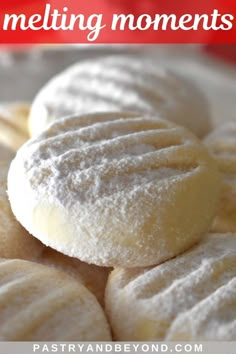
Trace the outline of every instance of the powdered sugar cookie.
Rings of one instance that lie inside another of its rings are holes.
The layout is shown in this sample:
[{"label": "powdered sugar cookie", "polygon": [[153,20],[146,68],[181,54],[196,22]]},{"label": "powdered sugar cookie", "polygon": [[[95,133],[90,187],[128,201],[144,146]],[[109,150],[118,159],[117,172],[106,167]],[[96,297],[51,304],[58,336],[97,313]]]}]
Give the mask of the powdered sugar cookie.
[{"label": "powdered sugar cookie", "polygon": [[[45,244],[63,253],[97,265],[133,267],[156,264],[174,256],[188,248],[198,241],[209,227],[213,218],[219,197],[220,179],[214,162],[198,139],[183,128],[152,116],[139,116],[134,113],[117,113],[95,114],[68,118],[54,123],[42,135],[26,144],[19,150],[11,165],[8,182],[9,196],[13,212],[26,229]],[[17,174],[18,184],[13,183]]]},{"label": "powdered sugar cookie", "polygon": [[109,328],[103,312],[95,297],[81,284],[73,279],[63,272],[31,262],[19,260],[12,260],[0,259],[0,266],[0,341],[7,341],[107,341],[111,340]]},{"label": "powdered sugar cookie", "polygon": [[219,168],[223,175],[223,185],[221,199],[219,209],[216,217],[213,223],[212,231],[217,232],[236,232],[236,122],[229,122],[216,129],[205,139],[205,143],[215,158]]},{"label": "powdered sugar cookie", "polygon": [[30,105],[26,103],[22,103],[18,103],[6,104],[0,106],[0,142],[4,145],[15,151],[24,143],[29,139],[28,126],[28,118],[30,109]]},{"label": "powdered sugar cookie", "polygon": [[43,264],[56,267],[57,268],[64,271],[72,276],[86,286],[96,297],[100,304],[104,305],[104,293],[107,281],[108,276],[110,269],[108,268],[100,267],[82,262],[75,258],[69,257],[57,252],[50,248],[45,248],[37,261]]},{"label": "powdered sugar cookie", "polygon": [[[9,162],[0,162],[0,258],[20,258],[32,260],[36,258],[41,253],[44,246],[36,239],[28,234],[28,233],[17,221],[12,213],[6,192],[7,188],[7,175],[9,166]],[[15,183],[17,183],[17,179],[15,175]]]},{"label": "powdered sugar cookie", "polygon": [[201,92],[196,88],[192,82],[178,76],[166,69],[159,63],[143,57],[121,56],[109,56],[78,63],[61,73],[46,84],[37,95],[33,103],[29,121],[30,132],[34,137],[43,131],[49,123],[59,118],[75,114],[105,111],[130,111],[158,113],[162,117],[188,128],[201,137],[210,131],[210,122],[207,102]]},{"label": "powdered sugar cookie", "polygon": [[109,276],[105,299],[107,312],[114,335],[117,340],[127,341],[140,341],[173,340],[177,341],[206,340],[210,341],[217,340],[235,340],[236,330],[236,242],[235,234],[216,235],[211,234],[197,245],[187,252],[154,268],[140,269],[116,269]]}]

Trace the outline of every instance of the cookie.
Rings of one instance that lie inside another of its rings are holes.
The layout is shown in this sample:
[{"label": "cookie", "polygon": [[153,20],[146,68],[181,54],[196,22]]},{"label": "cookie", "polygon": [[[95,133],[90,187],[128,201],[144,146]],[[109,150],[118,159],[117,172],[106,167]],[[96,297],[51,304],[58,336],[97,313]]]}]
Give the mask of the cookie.
[{"label": "cookie", "polygon": [[164,340],[185,341],[197,341],[236,340],[236,241],[235,234],[220,235],[212,234],[206,238],[197,245],[187,252],[158,266],[144,269],[126,269],[116,268],[109,276],[105,300],[107,313],[115,339],[122,341],[160,341]]},{"label": "cookie", "polygon": [[28,118],[30,109],[30,105],[26,103],[20,102],[18,103],[5,104],[0,106],[0,141],[2,144],[15,151],[24,143],[29,139],[28,126]]},{"label": "cookie", "polygon": [[75,114],[85,114],[93,112],[114,111],[135,111],[145,113],[158,113],[160,117],[167,119],[188,128],[198,136],[202,137],[208,133],[211,126],[208,105],[204,96],[193,83],[164,68],[162,64],[144,57],[120,56],[109,56],[77,63],[50,80],[38,93],[33,102],[29,120],[29,128],[32,136],[36,136],[44,130],[48,124],[59,118]]},{"label": "cookie", "polygon": [[[213,218],[219,197],[220,185],[220,178],[214,162],[201,142],[193,135],[183,128],[153,116],[140,116],[135,113],[100,113],[63,119],[56,122],[37,138],[30,141],[19,150],[11,165],[8,180],[8,192],[14,214],[26,229],[45,244],[60,252],[86,262],[109,267],[118,266],[131,267],[157,264],[182,252],[198,241],[209,228]],[[17,174],[18,184],[14,182]]]},{"label": "cookie", "polygon": [[[33,260],[38,257],[44,247],[38,240],[30,235],[21,225],[15,218],[11,210],[11,209],[6,191],[7,189],[7,175],[9,166],[9,162],[0,162],[0,258],[19,258],[24,259]],[[15,183],[17,183],[17,176],[15,176]]]},{"label": "cookie", "polygon": [[50,248],[45,248],[45,249],[40,256],[37,261],[42,264],[49,265],[66,272],[67,273],[83,284],[94,294],[101,305],[104,305],[104,293],[107,281],[108,275],[111,269],[103,267],[100,267],[82,262],[75,258],[69,257],[57,252]]},{"label": "cookie", "polygon": [[63,272],[28,261],[18,260],[12,260],[0,259],[0,341],[107,341],[111,340],[109,327],[102,309],[93,295],[81,284]]},{"label": "cookie", "polygon": [[212,227],[212,232],[236,232],[236,122],[230,122],[221,126],[206,137],[205,142],[206,145],[214,157],[223,176],[223,180],[222,193],[219,207],[216,218],[214,220]]}]

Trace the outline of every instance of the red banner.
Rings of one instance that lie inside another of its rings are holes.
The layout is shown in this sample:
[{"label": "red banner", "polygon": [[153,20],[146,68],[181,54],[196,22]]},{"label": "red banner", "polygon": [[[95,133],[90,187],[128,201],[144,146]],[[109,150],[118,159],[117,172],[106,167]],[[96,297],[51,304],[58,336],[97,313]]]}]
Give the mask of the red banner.
[{"label": "red banner", "polygon": [[0,44],[23,43],[236,43],[236,0],[231,0],[50,0],[36,0],[32,1],[26,0],[2,0],[0,7]]}]

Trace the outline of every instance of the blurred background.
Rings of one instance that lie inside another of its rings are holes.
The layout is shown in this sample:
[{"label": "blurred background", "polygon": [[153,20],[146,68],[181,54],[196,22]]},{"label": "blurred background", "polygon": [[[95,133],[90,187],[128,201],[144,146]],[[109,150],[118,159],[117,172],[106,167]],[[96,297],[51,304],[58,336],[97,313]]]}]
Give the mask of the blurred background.
[{"label": "blurred background", "polygon": [[168,66],[176,72],[186,76],[194,80],[199,87],[203,90],[209,100],[212,113],[212,117],[214,125],[218,125],[222,122],[236,119],[235,109],[236,105],[236,45],[229,46],[225,45],[218,45],[210,47],[199,45],[115,45],[109,44],[105,45],[46,45],[27,47],[14,47],[14,49],[7,47],[0,47],[0,103],[16,101],[31,101],[40,88],[54,75],[77,61],[104,55],[127,53],[144,54],[148,57],[152,58],[160,65]]}]

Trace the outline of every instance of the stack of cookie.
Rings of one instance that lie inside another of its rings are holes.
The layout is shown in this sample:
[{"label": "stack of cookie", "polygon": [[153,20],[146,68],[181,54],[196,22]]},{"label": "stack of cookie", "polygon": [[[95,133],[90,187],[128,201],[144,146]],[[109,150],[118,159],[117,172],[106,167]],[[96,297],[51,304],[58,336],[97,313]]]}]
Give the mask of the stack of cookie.
[{"label": "stack of cookie", "polygon": [[[0,291],[0,318],[0,340],[96,341],[123,340],[127,341],[170,340],[236,340],[236,248],[235,227],[236,205],[234,201],[236,173],[235,165],[236,141],[234,124],[212,133],[208,105],[203,95],[194,84],[143,57],[116,56],[96,59],[77,64],[55,77],[38,93],[27,116],[31,138],[22,147],[10,145],[18,152],[13,160],[11,154],[6,154],[0,168],[2,181],[0,185],[0,235],[2,242],[0,269],[1,278]],[[6,192],[7,172],[9,205]],[[16,112],[10,116],[18,120]]]}]

